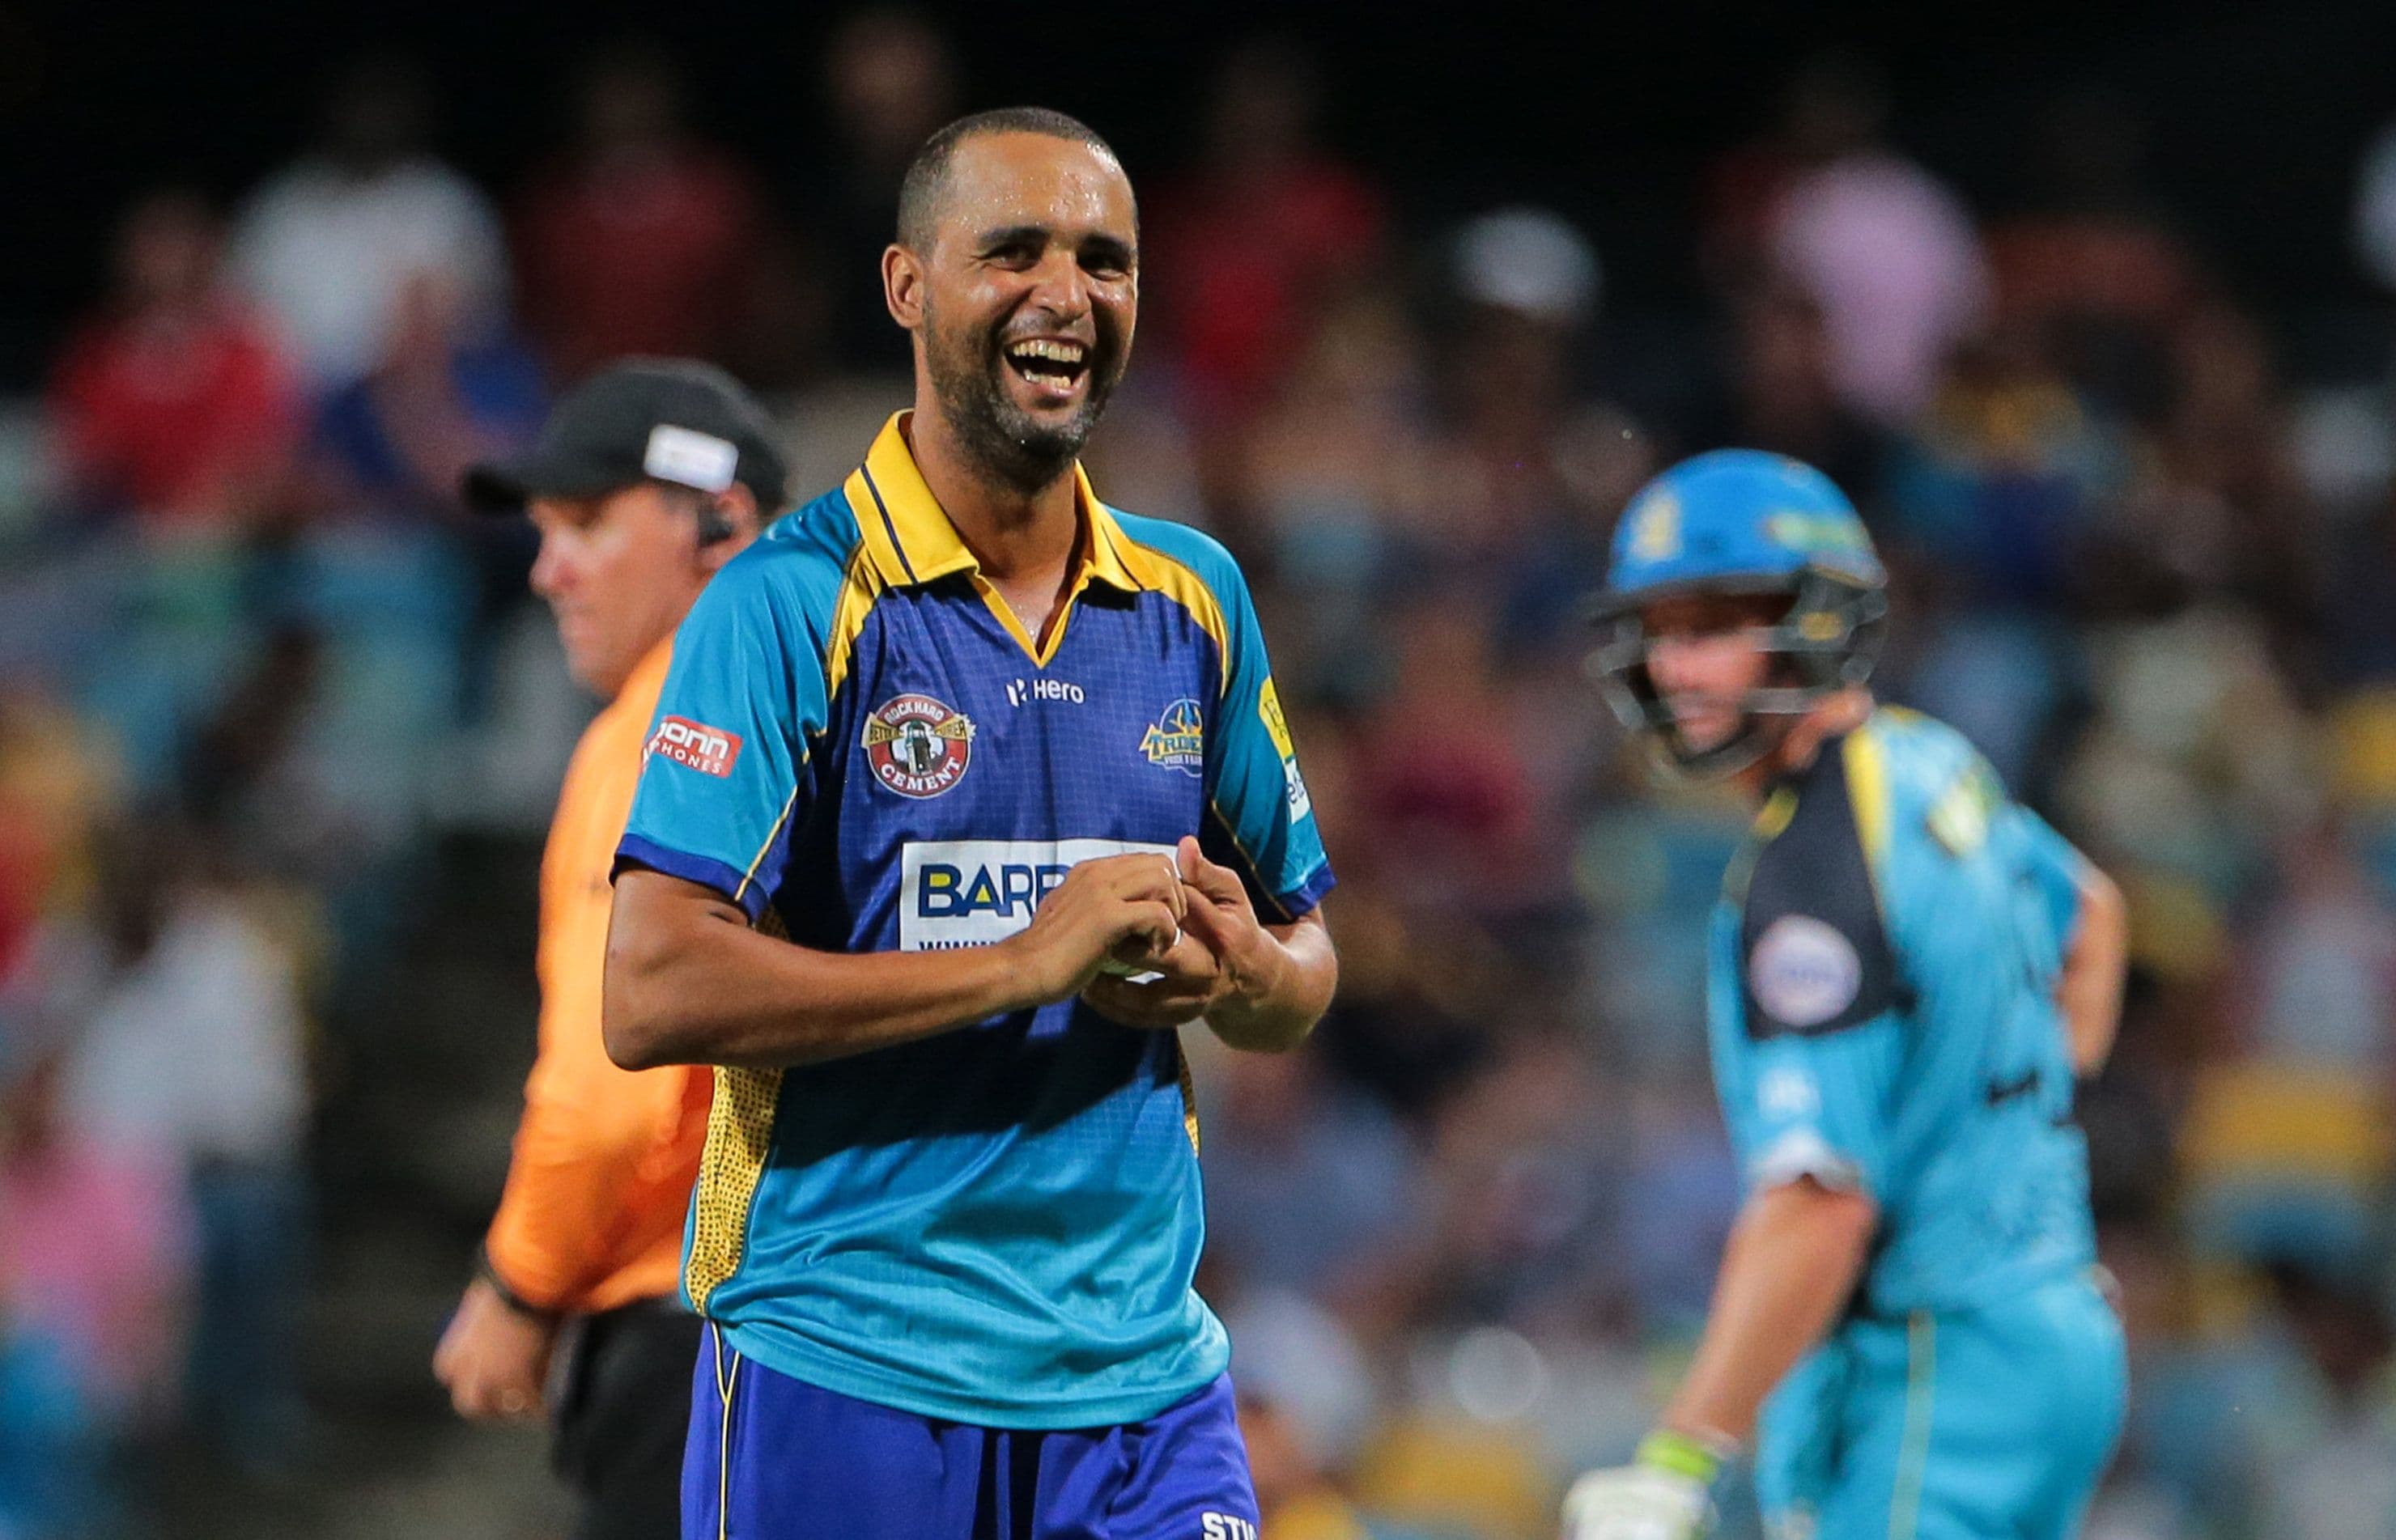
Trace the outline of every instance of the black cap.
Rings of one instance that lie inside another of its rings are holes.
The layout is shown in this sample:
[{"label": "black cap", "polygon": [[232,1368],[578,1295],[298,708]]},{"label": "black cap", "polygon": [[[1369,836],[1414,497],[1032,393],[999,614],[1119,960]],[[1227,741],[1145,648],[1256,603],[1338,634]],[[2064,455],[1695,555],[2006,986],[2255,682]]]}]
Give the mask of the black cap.
[{"label": "black cap", "polygon": [[785,510],[789,470],[765,411],[730,375],[710,364],[678,359],[633,359],[616,364],[574,388],[558,403],[531,448],[517,457],[473,465],[462,479],[467,506],[485,513],[517,513],[535,497],[587,498],[651,480],[715,493],[738,482],[752,491],[762,519],[771,519]]}]

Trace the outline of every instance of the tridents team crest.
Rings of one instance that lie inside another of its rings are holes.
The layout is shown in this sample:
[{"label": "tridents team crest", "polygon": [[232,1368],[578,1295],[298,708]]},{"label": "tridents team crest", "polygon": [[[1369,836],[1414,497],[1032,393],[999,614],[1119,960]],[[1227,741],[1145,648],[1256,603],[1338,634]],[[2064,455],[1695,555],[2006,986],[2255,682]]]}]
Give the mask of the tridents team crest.
[{"label": "tridents team crest", "polygon": [[910,693],[898,696],[873,711],[866,721],[862,742],[875,778],[886,789],[910,798],[930,798],[953,789],[967,769],[975,728],[969,719],[929,696]]},{"label": "tridents team crest", "polygon": [[1168,704],[1156,722],[1146,728],[1140,746],[1143,756],[1153,765],[1179,769],[1193,777],[1202,775],[1205,758],[1205,731],[1202,709],[1195,699],[1185,697]]}]

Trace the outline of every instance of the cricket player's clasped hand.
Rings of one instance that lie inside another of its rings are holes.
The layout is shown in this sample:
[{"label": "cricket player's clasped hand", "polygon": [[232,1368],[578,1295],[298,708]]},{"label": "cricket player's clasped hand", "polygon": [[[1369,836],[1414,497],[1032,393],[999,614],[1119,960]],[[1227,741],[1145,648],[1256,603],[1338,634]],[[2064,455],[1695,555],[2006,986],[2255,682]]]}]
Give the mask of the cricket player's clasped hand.
[{"label": "cricket player's clasped hand", "polygon": [[1700,1540],[1711,1531],[1714,1513],[1710,1489],[1720,1462],[1718,1452],[1674,1433],[1659,1431],[1644,1440],[1631,1465],[1589,1472],[1578,1479],[1565,1496],[1563,1516],[1563,1540]]},{"label": "cricket player's clasped hand", "polygon": [[1205,858],[1196,838],[1183,838],[1174,858],[1186,902],[1179,936],[1166,951],[1148,961],[1149,976],[1138,978],[1102,975],[1085,984],[1081,997],[1102,1015],[1123,1025],[1144,1029],[1171,1029],[1198,1019],[1230,997],[1261,998],[1272,989],[1282,960],[1281,945],[1262,926],[1236,873]]},{"label": "cricket player's clasped hand", "polygon": [[1129,853],[1085,861],[1074,866],[1039,905],[1027,929],[1007,942],[1037,999],[1044,1003],[1072,997],[1091,982],[1111,961],[1121,965],[1151,967],[1177,944],[1187,905],[1184,884],[1172,858],[1159,855]]}]

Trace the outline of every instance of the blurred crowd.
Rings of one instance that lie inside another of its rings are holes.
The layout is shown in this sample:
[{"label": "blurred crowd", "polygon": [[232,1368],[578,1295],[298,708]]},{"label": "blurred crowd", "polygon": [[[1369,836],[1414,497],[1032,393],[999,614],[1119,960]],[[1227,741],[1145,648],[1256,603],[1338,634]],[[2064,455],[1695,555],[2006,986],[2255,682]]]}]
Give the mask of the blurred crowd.
[{"label": "blurred crowd", "polygon": [[[1583,672],[1582,604],[1628,493],[1679,456],[1733,443],[1788,452],[1829,470],[1863,508],[1896,575],[1884,695],[1950,720],[2130,892],[2134,984],[2116,1062],[2083,1095],[2105,1257],[2120,1281],[2135,1356],[2131,1427],[2091,1531],[2102,1540],[2335,1540],[2396,1529],[2390,1185],[2396,1076],[2396,397],[2285,374],[2271,338],[2146,187],[2136,108],[2101,92],[2058,95],[2030,136],[2037,196],[1991,216],[1893,140],[1870,68],[1830,58],[1794,70],[1777,119],[1692,188],[1688,259],[1706,298],[1666,360],[1614,346],[1657,301],[1619,288],[1586,232],[1546,206],[1494,206],[1457,222],[1408,220],[1404,182],[1325,141],[1323,83],[1302,50],[1271,38],[1231,49],[1177,165],[1144,167],[1140,347],[1090,459],[1110,501],[1212,528],[1251,573],[1335,866],[1342,994],[1311,1046],[1287,1058],[1197,1052],[1210,1244],[1202,1287],[1231,1322],[1258,1487],[1274,1540],[1537,1540],[1569,1472],[1628,1454],[1697,1323],[1738,1190],[1703,1065],[1701,936],[1743,816],[1708,788],[1669,782],[1609,725]],[[628,352],[714,358],[779,401],[808,495],[841,473],[904,392],[905,351],[877,290],[901,166],[925,134],[974,101],[940,33],[906,13],[868,12],[837,32],[819,83],[842,151],[803,173],[701,136],[671,59],[632,48],[587,61],[560,152],[498,199],[437,157],[427,78],[383,60],[331,82],[317,141],[228,208],[173,187],[132,198],[109,252],[110,294],[61,350],[46,393],[0,416],[0,1534],[39,1540],[137,1530],[166,1447],[268,1484],[309,1480],[308,1295],[356,1214],[362,1155],[324,1113],[332,1086],[353,1097],[393,977],[442,969],[426,916],[475,901],[443,856],[466,830],[533,852],[580,713],[525,588],[526,532],[470,524],[454,495],[462,465],[526,438],[558,388]],[[2357,260],[2396,290],[2396,138],[2356,149]],[[471,1151],[486,1213],[531,1018],[490,1011],[492,1135]],[[425,1267],[463,1268],[466,1240],[433,1230]]]}]

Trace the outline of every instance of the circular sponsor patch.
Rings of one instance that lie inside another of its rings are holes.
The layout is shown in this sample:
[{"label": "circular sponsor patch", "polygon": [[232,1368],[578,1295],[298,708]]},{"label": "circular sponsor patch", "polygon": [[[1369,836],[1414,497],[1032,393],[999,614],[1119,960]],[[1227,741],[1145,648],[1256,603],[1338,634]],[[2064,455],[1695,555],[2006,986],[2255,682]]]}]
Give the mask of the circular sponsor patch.
[{"label": "circular sponsor patch", "polygon": [[871,713],[864,727],[863,746],[875,780],[890,790],[912,798],[929,798],[954,788],[968,767],[974,726],[970,720],[931,697],[912,693],[898,696]]},{"label": "circular sponsor patch", "polygon": [[1802,1030],[1833,1020],[1856,1000],[1861,984],[1861,962],[1852,944],[1838,929],[1820,920],[1804,915],[1787,915],[1774,922],[1755,943],[1749,960],[1749,985],[1755,1001],[1773,1019]]}]

